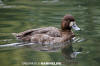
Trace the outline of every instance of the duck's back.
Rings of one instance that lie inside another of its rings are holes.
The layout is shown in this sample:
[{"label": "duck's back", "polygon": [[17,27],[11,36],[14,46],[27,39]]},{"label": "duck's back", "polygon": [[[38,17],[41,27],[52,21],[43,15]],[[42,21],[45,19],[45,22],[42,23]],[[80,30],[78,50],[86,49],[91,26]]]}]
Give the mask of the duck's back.
[{"label": "duck's back", "polygon": [[54,27],[42,27],[44,28],[40,28],[27,30],[23,32],[16,34],[16,37],[19,39],[26,41],[27,38],[28,42],[31,37],[32,36],[38,34],[44,34],[48,35],[52,37],[60,37],[61,35],[60,30],[58,28]]}]

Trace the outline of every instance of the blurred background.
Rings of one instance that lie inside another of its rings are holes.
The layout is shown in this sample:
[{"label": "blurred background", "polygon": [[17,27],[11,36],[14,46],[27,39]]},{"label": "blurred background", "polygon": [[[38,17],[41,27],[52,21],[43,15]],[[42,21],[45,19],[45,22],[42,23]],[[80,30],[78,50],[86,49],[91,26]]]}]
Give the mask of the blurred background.
[{"label": "blurred background", "polygon": [[[81,29],[81,31],[77,32],[73,32],[77,35],[76,38],[77,38],[74,43],[73,41],[72,47],[73,45],[73,51],[79,51],[80,47],[82,49],[82,53],[78,55],[76,59],[73,60],[75,61],[67,64],[65,61],[66,59],[64,56],[61,51],[55,52],[46,52],[36,51],[31,48],[27,46],[17,47],[0,47],[0,66],[23,66],[22,63],[25,62],[65,62],[61,65],[70,66],[100,66],[100,27],[100,0],[0,0],[0,45],[4,45],[8,44],[15,43],[17,42],[15,38],[10,34],[16,32],[21,32],[25,30],[37,28],[42,27],[54,26],[55,27],[60,28],[61,21],[64,15],[67,14],[72,14],[75,18],[78,25]],[[32,66],[34,65],[30,65],[28,66]]]}]

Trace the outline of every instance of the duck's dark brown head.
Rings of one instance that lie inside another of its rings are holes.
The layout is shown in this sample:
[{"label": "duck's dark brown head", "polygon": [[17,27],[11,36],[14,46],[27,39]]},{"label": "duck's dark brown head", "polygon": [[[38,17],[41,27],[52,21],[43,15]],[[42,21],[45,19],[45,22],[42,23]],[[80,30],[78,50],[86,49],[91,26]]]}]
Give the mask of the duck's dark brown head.
[{"label": "duck's dark brown head", "polygon": [[65,15],[62,21],[61,26],[62,30],[71,30],[71,28],[75,29],[76,30],[80,30],[80,29],[76,24],[74,17],[71,15]]}]

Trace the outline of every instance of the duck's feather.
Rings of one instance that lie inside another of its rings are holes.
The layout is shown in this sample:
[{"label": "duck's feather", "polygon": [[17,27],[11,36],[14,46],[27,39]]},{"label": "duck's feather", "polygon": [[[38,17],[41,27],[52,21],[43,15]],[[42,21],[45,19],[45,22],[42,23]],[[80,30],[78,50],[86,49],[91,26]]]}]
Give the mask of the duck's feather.
[{"label": "duck's feather", "polygon": [[65,41],[71,40],[72,37],[74,37],[74,34],[70,31],[71,32],[67,31],[65,32],[61,32],[62,35],[59,37],[52,37],[48,35],[44,34],[36,34],[32,36],[31,37],[31,42],[35,43],[44,44],[53,44],[67,42]]},{"label": "duck's feather", "polygon": [[26,40],[30,40],[27,38],[31,38],[29,37],[37,34],[43,34],[48,35],[52,37],[60,37],[61,35],[60,30],[58,28],[54,27],[44,27],[42,28],[32,29],[24,31],[24,32],[13,34],[14,35],[19,39]]}]

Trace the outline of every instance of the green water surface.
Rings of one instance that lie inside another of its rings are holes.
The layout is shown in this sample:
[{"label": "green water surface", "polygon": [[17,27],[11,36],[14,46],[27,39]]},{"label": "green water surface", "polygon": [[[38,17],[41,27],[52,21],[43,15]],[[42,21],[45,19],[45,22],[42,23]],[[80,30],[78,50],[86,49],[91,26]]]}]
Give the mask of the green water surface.
[{"label": "green water surface", "polygon": [[[22,32],[22,31],[34,28],[38,28],[43,27],[53,26],[59,28],[60,28],[61,20],[65,14],[72,14],[75,18],[78,25],[81,29],[81,31],[74,31],[75,35],[76,33],[77,38],[76,42],[73,43],[73,50],[77,52],[80,47],[82,48],[82,53],[78,55],[76,59],[74,60],[75,62],[68,63],[68,64],[64,61],[67,59],[63,56],[62,52],[44,52],[36,51],[29,47],[30,46],[14,47],[4,47],[0,48],[0,66],[24,66],[23,63],[24,62],[65,62],[60,66],[100,66],[100,27],[100,0],[0,0],[0,45],[4,45],[18,42],[11,34],[11,33],[18,32]],[[25,66],[36,66],[36,65],[30,64],[28,65]],[[42,65],[37,65],[39,66],[41,66]],[[44,66],[43,64],[42,66]],[[51,66],[50,64],[49,66]]]}]

